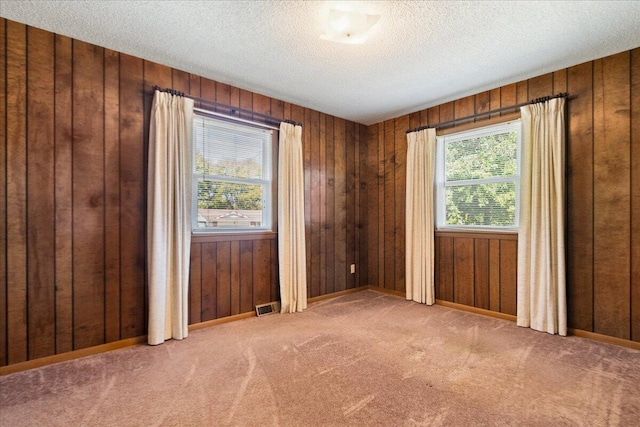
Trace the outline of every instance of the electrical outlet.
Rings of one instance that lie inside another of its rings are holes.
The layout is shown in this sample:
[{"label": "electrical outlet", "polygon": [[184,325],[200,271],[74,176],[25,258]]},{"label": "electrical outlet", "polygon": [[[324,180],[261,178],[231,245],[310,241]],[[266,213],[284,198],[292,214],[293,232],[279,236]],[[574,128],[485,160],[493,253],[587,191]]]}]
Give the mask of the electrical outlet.
[{"label": "electrical outlet", "polygon": [[351,274],[355,274],[356,270],[356,264],[351,264],[350,268],[350,272]]}]

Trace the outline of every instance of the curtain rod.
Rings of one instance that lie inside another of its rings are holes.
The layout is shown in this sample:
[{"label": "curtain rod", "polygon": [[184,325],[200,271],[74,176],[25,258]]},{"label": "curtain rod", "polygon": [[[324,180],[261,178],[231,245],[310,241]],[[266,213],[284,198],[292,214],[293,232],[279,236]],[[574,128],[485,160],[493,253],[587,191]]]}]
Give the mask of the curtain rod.
[{"label": "curtain rod", "polygon": [[266,114],[254,112],[250,110],[239,108],[209,100],[188,95],[182,92],[169,88],[162,88],[157,85],[153,87],[154,92],[156,90],[168,93],[172,95],[186,97],[192,99],[196,102],[210,106],[227,110],[231,115],[222,114],[211,111],[207,111],[210,113],[231,119],[239,119],[240,121],[244,121],[251,122],[239,116],[243,114],[256,118],[256,116],[269,124],[275,124],[279,125],[282,122],[289,123],[295,126],[302,126],[302,124],[288,119],[279,119]]},{"label": "curtain rod", "polygon": [[523,106],[547,101],[551,99],[560,98],[565,98],[570,99],[568,93],[559,93],[552,96],[547,96],[511,106],[496,109],[481,113],[479,113],[456,119],[432,125],[421,126],[416,128],[407,130],[406,133],[414,132],[430,128],[438,129],[456,124],[456,123],[489,115],[517,109]]}]

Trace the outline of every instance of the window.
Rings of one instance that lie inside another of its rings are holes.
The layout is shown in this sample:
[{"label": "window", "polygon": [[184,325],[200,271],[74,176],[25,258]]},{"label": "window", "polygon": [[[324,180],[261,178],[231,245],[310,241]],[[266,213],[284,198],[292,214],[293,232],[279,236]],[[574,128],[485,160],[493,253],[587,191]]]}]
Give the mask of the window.
[{"label": "window", "polygon": [[438,137],[437,142],[436,185],[436,225],[438,229],[515,230],[518,226],[520,159],[520,120]]},{"label": "window", "polygon": [[193,134],[193,191],[192,228],[194,232],[262,231],[272,229],[272,131],[196,115],[194,119]]}]

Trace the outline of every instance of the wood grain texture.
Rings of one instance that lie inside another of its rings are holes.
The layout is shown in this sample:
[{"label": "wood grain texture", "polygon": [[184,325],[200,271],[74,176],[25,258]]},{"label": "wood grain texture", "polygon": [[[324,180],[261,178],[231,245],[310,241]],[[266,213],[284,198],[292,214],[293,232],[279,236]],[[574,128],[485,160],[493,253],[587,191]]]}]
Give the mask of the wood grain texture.
[{"label": "wood grain texture", "polygon": [[355,188],[356,176],[355,151],[357,142],[354,122],[346,122],[345,123],[345,200],[346,205],[345,228],[346,237],[345,254],[345,270],[346,282],[345,289],[350,289],[355,287],[355,274],[351,274],[350,270],[350,266],[356,262],[355,255],[356,241],[355,243],[356,211],[357,193]]},{"label": "wood grain texture", "polygon": [[120,202],[121,252],[120,256],[121,304],[121,339],[140,337],[146,330],[146,289],[145,284],[146,246],[145,242],[146,206],[146,157],[148,136],[147,131],[150,114],[151,96],[144,96],[155,85],[166,87],[170,82],[170,73],[168,69],[149,63],[128,55],[120,54]]},{"label": "wood grain texture", "polygon": [[475,267],[474,262],[475,258],[474,251],[474,240],[470,238],[454,238],[453,261],[454,291],[454,300],[453,302],[470,306],[474,306],[474,295],[475,291],[474,286],[474,273]]},{"label": "wood grain texture", "polygon": [[114,51],[105,50],[104,63],[105,73],[104,77],[105,105],[111,106],[105,110],[104,134],[105,138],[104,160],[105,176],[104,184],[105,200],[105,246],[104,250],[105,264],[105,341],[110,342],[120,340],[120,214],[120,138],[119,127],[120,119],[119,96],[119,53]]},{"label": "wood grain texture", "polygon": [[384,284],[386,289],[399,290],[397,287],[395,272],[395,230],[396,226],[395,209],[396,204],[395,193],[395,161],[396,157],[395,148],[395,124],[394,120],[387,120],[384,124],[384,160],[384,220],[383,224],[384,230]]},{"label": "wood grain texture", "polygon": [[500,243],[500,312],[507,314],[516,315],[516,307],[517,292],[516,288],[517,264],[517,242],[510,240],[502,240]]},{"label": "wood grain texture", "polygon": [[201,321],[207,321],[217,318],[218,294],[217,296],[217,243],[201,243]]},{"label": "wood grain texture", "polygon": [[217,318],[231,316],[231,242],[218,242],[217,247],[216,262],[215,266],[217,278]]},{"label": "wood grain texture", "polygon": [[29,360],[55,354],[55,269],[54,260],[51,255],[55,249],[54,225],[55,221],[54,180],[54,164],[51,160],[55,152],[54,111],[49,107],[54,101],[54,34],[29,27],[27,35],[28,44],[27,49],[27,91],[39,96],[28,96],[27,113],[29,119],[27,129],[27,205],[28,289],[28,340]]},{"label": "wood grain texture", "polygon": [[334,168],[335,196],[334,200],[335,210],[335,286],[334,291],[341,291],[346,289],[348,269],[347,264],[347,219],[346,171],[346,147],[347,143],[345,134],[346,130],[346,124],[344,119],[334,118]]},{"label": "wood grain texture", "polygon": [[6,233],[7,255],[6,263],[7,285],[7,365],[28,360],[27,301],[27,192],[26,178],[27,174],[27,107],[26,103],[27,87],[26,69],[27,53],[26,29],[24,25],[8,21],[6,28],[7,37],[6,42],[6,100],[8,108],[6,114],[6,135],[7,140],[6,153],[6,202],[7,210]]},{"label": "wood grain texture", "polygon": [[394,190],[395,200],[395,210],[394,214],[395,222],[395,262],[394,266],[395,278],[395,289],[398,291],[406,291],[406,258],[405,254],[406,246],[406,192],[407,152],[406,131],[409,127],[408,116],[405,115],[395,120],[395,160],[394,164],[395,168],[395,186]]},{"label": "wood grain texture", "polygon": [[[7,321],[7,291],[8,286],[6,262],[7,258],[7,250],[6,241],[0,243],[0,367],[7,365],[7,337],[6,333]],[[7,190],[6,185],[6,149],[7,145],[6,122],[6,114],[0,114],[0,229],[5,236],[6,234],[6,222],[7,218],[6,205]],[[0,105],[6,112],[6,99],[7,95],[6,86],[6,21],[0,18]]]},{"label": "wood grain texture", "polygon": [[104,76],[103,49],[80,41],[73,41],[73,105],[82,107],[73,109],[73,250],[74,278],[73,300],[74,308],[74,349],[81,349],[105,343],[104,328],[105,275],[104,256],[104,110],[104,93],[103,80]]},{"label": "wood grain texture", "polygon": [[474,263],[474,306],[480,308],[488,310],[490,298],[489,291],[489,239],[474,239],[474,254],[475,258]]},{"label": "wood grain texture", "polygon": [[326,256],[326,292],[329,293],[335,292],[336,287],[335,264],[335,225],[336,221],[335,214],[336,214],[335,205],[336,196],[335,189],[335,176],[336,170],[335,165],[334,118],[328,115],[325,119],[326,160],[326,201],[327,209],[325,230],[326,228],[326,243],[327,247]]},{"label": "wood grain texture", "polygon": [[631,187],[632,191],[631,198],[631,264],[632,268],[631,273],[631,340],[640,342],[640,47],[631,51],[631,154],[630,158],[631,164]]},{"label": "wood grain texture", "polygon": [[593,229],[593,124],[593,66],[591,62],[568,68],[568,89],[574,98],[570,101],[568,118],[569,138],[566,151],[567,163],[567,252],[566,256],[567,276],[567,308],[568,324],[575,328],[593,332],[593,244],[594,240]]},{"label": "wood grain texture", "polygon": [[201,300],[202,296],[202,258],[201,254],[202,248],[202,244],[192,243],[190,253],[190,263],[189,298],[189,324],[198,323],[202,321],[202,304]]},{"label": "wood grain texture", "polygon": [[594,61],[594,125],[596,129],[594,138],[594,332],[626,339],[630,338],[630,224],[630,94],[630,52],[623,53]]},{"label": "wood grain texture", "polygon": [[368,243],[367,248],[368,270],[368,284],[374,286],[383,287],[379,275],[379,251],[380,247],[379,240],[379,217],[378,215],[380,203],[378,198],[379,194],[378,151],[378,126],[369,126],[367,135],[368,139],[366,145],[368,171],[366,176],[368,181],[367,192],[367,229]]},{"label": "wood grain texture", "polygon": [[55,159],[54,163],[55,177],[55,299],[56,354],[73,351],[73,297],[72,293],[73,273],[72,246],[73,242],[72,223],[73,196],[72,187],[72,45],[71,38],[55,35],[55,105],[54,109],[55,119]]}]

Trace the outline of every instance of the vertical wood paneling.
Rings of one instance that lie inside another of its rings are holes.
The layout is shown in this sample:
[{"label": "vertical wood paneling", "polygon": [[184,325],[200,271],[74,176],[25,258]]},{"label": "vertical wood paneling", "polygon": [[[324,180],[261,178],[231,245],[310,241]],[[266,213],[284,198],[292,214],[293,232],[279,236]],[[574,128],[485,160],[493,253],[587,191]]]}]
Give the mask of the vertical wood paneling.
[{"label": "vertical wood paneling", "polygon": [[507,314],[516,315],[516,299],[517,295],[516,288],[516,276],[517,254],[517,242],[513,240],[502,240],[500,243],[500,312]]},{"label": "vertical wood paneling", "polygon": [[233,315],[241,313],[240,282],[241,267],[240,264],[240,242],[236,241],[232,241],[231,244],[231,284],[231,314]]},{"label": "vertical wood paneling", "polygon": [[631,51],[631,154],[630,158],[631,164],[631,187],[632,191],[631,198],[631,264],[632,268],[631,273],[631,340],[640,341],[640,47]]},{"label": "vertical wood paneling", "polygon": [[212,242],[201,244],[201,303],[202,307],[201,314],[201,321],[207,321],[217,318],[217,303],[218,299],[217,290],[217,243]]},{"label": "vertical wood paneling", "polygon": [[253,310],[255,305],[262,304],[270,302],[270,281],[271,277],[270,262],[271,262],[270,243],[268,240],[256,240],[253,244],[253,264],[252,268],[253,274],[253,298],[250,309]]},{"label": "vertical wood paneling", "polygon": [[378,270],[379,286],[384,287],[390,287],[393,285],[386,282],[385,271],[386,260],[385,255],[385,209],[389,202],[385,194],[385,183],[386,179],[385,168],[385,127],[384,122],[374,126],[378,129],[377,134],[378,138],[377,143],[377,147],[378,153],[377,157],[378,177],[378,244]]},{"label": "vertical wood paneling", "polygon": [[474,253],[475,257],[474,264],[474,306],[485,309],[489,309],[489,239],[474,239]]},{"label": "vertical wood paneling", "polygon": [[470,238],[454,238],[454,242],[453,257],[454,261],[453,265],[454,285],[454,302],[465,305],[474,306],[474,239]]},{"label": "vertical wood paneling", "polygon": [[[0,366],[5,366],[7,363],[6,357],[7,343],[6,326],[7,328],[7,273],[6,269],[7,251],[6,240],[0,243],[0,360]],[[6,236],[6,183],[6,149],[7,145],[6,124],[6,114],[0,114],[0,226],[3,236]],[[6,21],[0,18],[0,105],[4,112],[7,112],[6,97],[7,93],[6,82]]]},{"label": "vertical wood paneling", "polygon": [[345,234],[346,239],[345,246],[345,275],[346,277],[345,288],[353,288],[355,285],[355,275],[350,273],[350,265],[356,262],[355,257],[355,227],[357,219],[356,214],[356,205],[357,195],[355,189],[355,150],[356,146],[355,127],[353,122],[345,122],[345,170],[344,168],[345,180]]},{"label": "vertical wood paneling", "polygon": [[475,96],[475,113],[480,114],[491,110],[491,91],[487,91],[479,94]]},{"label": "vertical wood paneling", "polygon": [[72,289],[73,277],[72,254],[72,202],[73,198],[72,185],[72,46],[72,40],[66,37],[55,35],[55,42],[55,159],[54,163],[55,177],[55,299],[56,354],[73,350],[73,302]]},{"label": "vertical wood paneling", "polygon": [[540,98],[544,96],[548,96],[549,94],[553,93],[553,76],[552,72],[547,74],[530,79],[528,83],[528,99],[530,100]]},{"label": "vertical wood paneling", "polygon": [[438,282],[436,285],[439,289],[439,298],[446,301],[453,302],[454,300],[454,239],[450,237],[440,237],[437,239],[439,242],[438,259],[436,263],[436,268],[438,268]]},{"label": "vertical wood paneling", "polygon": [[7,193],[6,199],[7,213],[6,236],[7,242],[7,357],[7,363],[12,364],[27,360],[27,233],[27,195],[26,176],[27,172],[26,147],[26,95],[27,91],[26,66],[26,26],[7,20],[6,66],[7,80],[7,106],[12,106],[6,111],[7,143],[6,153],[7,175],[6,181]]},{"label": "vertical wood paneling", "polygon": [[240,241],[240,266],[240,308],[241,312],[247,312],[253,309],[253,242],[251,241]]},{"label": "vertical wood paneling", "polygon": [[489,309],[493,311],[499,312],[500,310],[500,241],[496,239],[491,239],[489,243]]},{"label": "vertical wood paneling", "polygon": [[80,41],[73,41],[73,105],[82,107],[73,109],[73,260],[74,349],[79,349],[105,343],[104,304],[105,300],[104,231],[105,210],[104,195],[104,92],[103,82],[104,74],[103,49]]},{"label": "vertical wood paneling", "polygon": [[121,339],[139,336],[146,332],[145,273],[146,175],[147,124],[150,112],[151,96],[145,97],[145,93],[151,94],[153,85],[162,86],[170,82],[170,70],[153,63],[143,63],[140,59],[121,53],[120,58],[120,221],[121,231],[120,235],[121,325]]},{"label": "vertical wood paneling", "polygon": [[389,120],[384,123],[384,134],[383,132],[385,146],[384,169],[384,281],[385,287],[394,290],[402,290],[397,288],[395,272],[395,229],[396,225],[395,212],[396,201],[395,196],[395,124],[394,120]]},{"label": "vertical wood paneling", "polygon": [[367,190],[368,195],[367,202],[367,234],[369,243],[367,247],[368,269],[368,284],[374,286],[382,286],[383,284],[378,275],[379,269],[379,238],[378,234],[379,230],[379,219],[378,214],[380,203],[378,198],[379,194],[378,151],[378,126],[368,126],[367,153],[367,161],[368,165],[367,176],[368,185]]},{"label": "vertical wood paneling", "polygon": [[319,260],[320,266],[319,285],[320,287],[319,292],[322,296],[327,293],[327,194],[326,171],[327,167],[326,156],[326,139],[325,114],[319,113],[319,151],[318,155],[319,159],[318,166],[320,168],[318,177],[319,183],[319,219],[320,223],[319,250]]},{"label": "vertical wood paneling", "polygon": [[321,271],[320,256],[321,251],[320,244],[320,228],[321,224],[320,213],[320,155],[319,132],[319,113],[316,111],[310,111],[310,120],[308,124],[309,129],[310,161],[310,195],[307,197],[310,201],[309,205],[310,227],[310,253],[317,254],[318,256],[311,257],[310,262],[311,269],[309,273],[309,286],[310,290],[309,297],[320,296],[320,269]]},{"label": "vertical wood paneling", "polygon": [[336,281],[335,272],[335,216],[336,212],[335,207],[335,154],[334,131],[334,118],[328,115],[325,119],[325,124],[326,134],[325,138],[326,144],[326,202],[327,206],[326,223],[326,243],[327,247],[326,260],[326,292],[330,293],[335,291],[335,285]]},{"label": "vertical wood paneling", "polygon": [[591,62],[568,68],[568,89],[574,99],[570,101],[568,118],[569,138],[566,151],[567,161],[567,252],[566,256],[567,272],[567,308],[568,324],[573,327],[593,332],[593,126],[593,66]]},{"label": "vertical wood paneling", "polygon": [[359,125],[360,132],[359,147],[359,169],[358,174],[360,198],[359,210],[357,215],[359,235],[356,239],[360,246],[357,270],[358,278],[358,286],[363,286],[371,283],[369,279],[369,260],[368,256],[369,240],[369,233],[368,235],[369,225],[368,211],[370,193],[369,192],[369,181],[368,133],[367,126]]},{"label": "vertical wood paneling", "polygon": [[217,318],[231,316],[231,246],[230,242],[218,242],[217,245],[216,263],[217,285]]},{"label": "vertical wood paneling", "polygon": [[202,304],[201,300],[202,284],[202,272],[201,253],[202,245],[196,243],[191,244],[190,259],[190,270],[189,293],[189,323],[192,324],[197,323],[202,321]]},{"label": "vertical wood paneling", "polygon": [[334,148],[335,152],[334,163],[335,195],[335,270],[335,291],[345,290],[347,281],[347,261],[346,257],[347,245],[346,223],[347,219],[346,201],[346,159],[345,120],[338,118],[334,118]]},{"label": "vertical wood paneling", "polygon": [[27,91],[38,96],[28,96],[27,113],[28,118],[27,137],[27,168],[28,280],[28,358],[32,359],[55,354],[55,302],[54,287],[55,279],[53,254],[55,247],[54,224],[54,164],[51,160],[54,156],[54,111],[50,107],[54,100],[54,37],[52,33],[29,27],[27,35]]},{"label": "vertical wood paneling", "polygon": [[406,285],[405,280],[406,274],[405,257],[406,225],[406,165],[407,153],[406,132],[409,127],[408,116],[405,115],[395,120],[395,184],[394,195],[395,193],[395,247],[394,252],[396,253],[394,269],[395,273],[395,288],[399,291],[406,291]]},{"label": "vertical wood paneling", "polygon": [[596,130],[594,137],[594,326],[594,332],[626,339],[630,338],[630,230],[630,87],[630,55],[628,51],[594,62],[594,123]]},{"label": "vertical wood paneling", "polygon": [[105,73],[104,80],[105,102],[110,108],[105,109],[105,122],[104,126],[105,142],[104,160],[105,174],[104,190],[105,194],[105,325],[105,342],[117,341],[120,337],[120,185],[120,150],[119,127],[120,118],[119,99],[119,53],[109,50],[105,50]]}]

